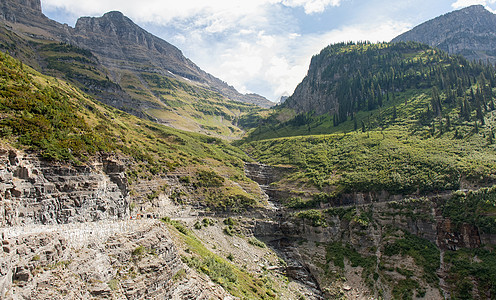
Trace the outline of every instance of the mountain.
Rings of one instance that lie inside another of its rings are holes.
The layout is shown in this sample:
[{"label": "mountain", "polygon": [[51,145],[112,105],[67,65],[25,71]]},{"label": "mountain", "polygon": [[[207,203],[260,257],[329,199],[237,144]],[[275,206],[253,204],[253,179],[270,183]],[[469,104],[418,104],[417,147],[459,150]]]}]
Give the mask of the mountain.
[{"label": "mountain", "polygon": [[[312,59],[308,73],[290,98],[278,107],[244,140],[243,149],[253,157],[271,165],[292,165],[302,173],[293,174],[293,179],[322,189],[330,188],[336,196],[350,191],[400,193],[429,193],[440,189],[455,190],[463,186],[462,178],[471,177],[469,169],[476,168],[472,163],[458,156],[461,152],[471,158],[478,151],[486,153],[488,160],[480,160],[481,165],[493,166],[493,114],[495,110],[494,93],[496,86],[496,70],[493,66],[471,62],[460,56],[452,56],[423,44],[404,42],[375,44],[363,43],[344,43],[328,46]],[[491,170],[480,173],[483,182],[491,183]],[[383,141],[376,144],[373,132],[381,134]],[[422,155],[424,149],[429,149],[431,155]],[[389,154],[387,144],[395,150]],[[439,156],[444,156],[443,162],[437,161]],[[462,147],[462,140],[468,143]],[[382,161],[386,154],[387,162]],[[433,172],[438,175],[426,175]]]},{"label": "mountain", "polygon": [[[492,65],[484,66],[467,60],[460,56],[453,56],[426,45],[413,42],[375,44],[363,43],[343,43],[328,46],[312,58],[308,72],[291,97],[275,108],[273,114],[264,120],[258,128],[251,133],[247,140],[252,140],[289,136],[331,133],[356,130],[363,126],[370,128],[384,128],[394,123],[393,108],[398,113],[400,108],[414,109],[415,105],[425,105],[432,117],[443,116],[442,111],[449,109],[459,109],[465,90],[472,88],[469,100],[471,112],[481,105],[483,111],[478,113],[479,119],[491,102],[491,90],[494,85],[494,69]],[[421,104],[417,102],[420,95],[431,95],[434,88],[445,97],[442,103],[431,103]],[[425,117],[418,111],[413,114],[411,110],[405,117],[413,122],[425,123]],[[486,94],[484,105],[472,94]],[[405,106],[399,106],[402,100]]]},{"label": "mountain", "polygon": [[0,49],[7,51],[42,72],[68,80],[100,101],[125,111],[181,129],[206,133],[231,139],[243,135],[243,130],[237,127],[238,122],[246,114],[258,109],[250,103],[268,107],[272,103],[259,95],[242,95],[224,82],[205,72],[184,56],[180,50],[163,40],[145,31],[119,12],[110,12],[99,18],[80,18],[77,22],[75,28],[60,24],[43,15],[39,1],[24,1],[20,2],[5,0],[0,7],[3,25],[0,29]]},{"label": "mountain", "polygon": [[[176,52],[161,53],[165,45],[134,26],[122,14],[113,12],[99,18],[82,19],[76,29],[49,20],[39,12],[39,1],[18,1],[2,7],[3,17],[12,20],[0,27],[0,47],[21,59],[0,52],[0,299],[111,299],[344,299],[491,299],[496,293],[496,135],[496,68],[492,65],[471,61],[416,42],[382,43],[342,43],[329,46],[313,57],[308,73],[291,98],[271,110],[262,111],[250,105],[229,100],[200,81],[199,73]],[[235,126],[256,127],[247,138],[231,144],[223,139],[157,124],[170,119],[172,126],[200,124],[207,135],[234,136]],[[154,55],[169,55],[176,71],[163,72]],[[146,117],[142,119],[103,103],[99,99]],[[82,47],[92,43],[95,51]]]},{"label": "mountain", "polygon": [[[397,105],[397,117],[392,120],[394,105],[384,110],[382,128],[377,127],[379,109],[365,112],[371,119],[364,131],[262,140],[241,145],[242,149],[266,164],[256,164],[241,150],[218,138],[178,130],[136,117],[101,103],[65,81],[41,74],[6,54],[0,54],[0,235],[2,239],[0,262],[0,298],[44,299],[60,295],[73,299],[112,298],[222,299],[232,297],[255,299],[333,299],[347,297],[400,299],[418,297],[434,299],[478,297],[491,298],[496,281],[496,258],[493,247],[496,230],[494,213],[496,189],[480,187],[494,183],[495,157],[493,134],[494,112],[485,92],[492,78],[473,93],[467,88],[456,100],[466,99],[462,110],[451,107],[445,92],[441,93],[442,117],[427,108],[437,94],[415,93],[410,90],[398,91],[392,103]],[[408,47],[410,60],[436,61],[433,49],[416,44]],[[343,50],[386,47],[382,45],[350,45],[335,47]],[[477,114],[477,100],[487,104],[483,125]],[[462,71],[468,66],[461,65],[459,79],[475,82]],[[478,74],[482,75],[490,67],[480,65]],[[347,126],[354,121],[347,120],[337,126]],[[427,77],[415,81],[420,87]]]},{"label": "mountain", "polygon": [[212,90],[216,91],[232,100],[249,103],[255,103],[268,107],[273,104],[259,95],[257,100],[252,94],[246,95],[240,94],[231,86],[202,70],[183,55],[181,51],[169,43],[145,31],[120,12],[110,12],[98,18],[85,17],[78,19],[74,29],[71,42],[83,48],[89,49],[100,58],[102,64],[110,70],[113,78],[117,78],[121,69],[130,70],[138,74],[144,71],[150,71],[164,75],[171,75],[176,78],[183,78],[205,86]]},{"label": "mountain", "polygon": [[489,61],[494,64],[496,60],[496,15],[488,11],[481,5],[475,5],[451,12],[421,24],[393,39],[392,42],[409,41],[414,41],[422,43],[438,48],[451,54],[460,54],[470,60],[476,60]]}]

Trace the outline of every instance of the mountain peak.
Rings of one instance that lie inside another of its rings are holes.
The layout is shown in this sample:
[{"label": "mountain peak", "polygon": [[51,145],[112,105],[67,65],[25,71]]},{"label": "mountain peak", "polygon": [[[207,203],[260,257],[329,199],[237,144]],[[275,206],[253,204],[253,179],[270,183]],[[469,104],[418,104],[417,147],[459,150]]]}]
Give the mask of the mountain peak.
[{"label": "mountain peak", "polygon": [[77,31],[92,32],[107,32],[107,33],[111,31],[115,33],[120,32],[140,29],[140,31],[144,31],[130,19],[125,16],[125,15],[118,11],[112,11],[106,13],[100,17],[82,17],[77,20],[75,28]]},{"label": "mountain peak", "polygon": [[9,22],[17,23],[19,18],[33,21],[33,17],[43,16],[41,4],[41,0],[0,0],[0,17]]},{"label": "mountain peak", "polygon": [[111,11],[106,13],[102,16],[105,18],[110,18],[115,19],[119,18],[120,19],[125,18],[124,14],[122,12],[118,11]]},{"label": "mountain peak", "polygon": [[473,5],[460,9],[460,11],[477,11],[475,12],[487,11],[487,10],[484,6],[480,4],[475,4],[477,5]]},{"label": "mountain peak", "polygon": [[83,48],[88,48],[98,55],[103,64],[114,66],[115,60],[133,62],[129,68],[134,68],[138,62],[148,67],[152,66],[155,71],[162,70],[158,73],[168,74],[172,73],[177,76],[203,84],[207,84],[215,91],[233,100],[250,103],[255,103],[264,107],[270,107],[273,103],[258,95],[242,95],[233,88],[202,70],[183,55],[181,50],[164,40],[149,33],[120,12],[116,11],[111,11],[100,17],[85,17],[78,19],[75,28],[76,36],[76,43]]},{"label": "mountain peak", "polygon": [[493,52],[496,47],[496,15],[487,10],[483,5],[474,5],[448,13],[423,23],[393,39],[392,42],[413,41],[423,43],[440,49],[452,54],[460,54],[471,60],[479,60],[496,62],[496,57]]}]

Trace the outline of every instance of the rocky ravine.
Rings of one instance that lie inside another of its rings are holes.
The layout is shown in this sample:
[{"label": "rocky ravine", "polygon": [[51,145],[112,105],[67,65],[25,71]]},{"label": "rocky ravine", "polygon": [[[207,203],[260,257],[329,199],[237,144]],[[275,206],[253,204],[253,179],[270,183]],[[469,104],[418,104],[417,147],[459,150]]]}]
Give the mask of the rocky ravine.
[{"label": "rocky ravine", "polygon": [[[269,184],[280,179],[291,169],[247,164],[246,173],[265,188],[275,205],[243,215],[231,214],[219,216],[188,206],[176,206],[169,197],[170,191],[164,190],[155,201],[140,202],[137,195],[131,195],[124,171],[129,162],[114,156],[100,157],[87,166],[61,165],[39,159],[33,155],[5,147],[1,152],[0,194],[1,222],[0,294],[6,299],[77,299],[100,298],[129,299],[155,298],[186,299],[229,299],[230,295],[219,284],[212,282],[207,275],[190,268],[181,261],[182,256],[192,256],[191,249],[157,217],[167,216],[179,221],[192,231],[208,251],[229,259],[234,265],[267,280],[280,297],[294,300],[303,295],[308,299],[366,299],[372,297],[394,298],[398,285],[406,282],[419,284],[411,293],[429,299],[441,299],[448,296],[453,287],[444,258],[444,252],[462,249],[477,249],[483,245],[496,245],[496,235],[480,232],[477,227],[467,224],[458,227],[442,215],[440,209],[447,196],[390,200],[372,195],[355,195],[354,199],[361,199],[358,204],[340,206],[301,215],[299,210],[284,209],[277,200],[286,195]],[[423,243],[438,255],[434,282],[431,274],[411,256],[391,252],[387,248],[399,241],[411,239],[410,235],[421,237]],[[133,187],[139,195],[164,185],[178,185],[177,178],[171,177],[142,182]],[[226,234],[224,221],[228,216],[235,220],[234,234]],[[270,248],[261,248],[250,242],[253,236],[265,242]],[[206,218],[214,225],[196,227]],[[128,209],[131,202],[138,203],[133,213]],[[129,218],[141,214],[143,219]]]}]

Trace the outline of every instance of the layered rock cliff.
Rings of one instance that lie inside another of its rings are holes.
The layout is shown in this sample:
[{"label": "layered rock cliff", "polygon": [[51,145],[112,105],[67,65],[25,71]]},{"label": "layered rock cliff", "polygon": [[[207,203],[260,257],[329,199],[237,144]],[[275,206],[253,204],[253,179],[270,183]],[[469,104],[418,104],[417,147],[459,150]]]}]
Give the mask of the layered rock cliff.
[{"label": "layered rock cliff", "polygon": [[26,154],[13,149],[0,149],[0,226],[14,226],[30,224],[60,224],[115,219],[121,219],[129,215],[129,199],[123,164],[114,158],[105,157],[86,165],[78,166],[41,160],[34,154]]},{"label": "layered rock cliff", "polygon": [[229,296],[223,289],[212,284],[182,263],[176,246],[170,238],[170,234],[165,225],[153,220],[145,221],[135,220],[131,221],[86,223],[52,226],[30,226],[13,230],[0,229],[2,237],[2,254],[0,258],[0,298],[5,299],[87,299],[91,298],[136,299],[155,298],[178,299],[223,299]]},{"label": "layered rock cliff", "polygon": [[471,60],[481,60],[485,63],[488,59],[493,64],[496,60],[496,15],[488,11],[481,5],[475,5],[443,15],[423,23],[393,39],[392,42],[409,41],[414,41],[423,43],[438,48],[451,54],[460,54]]}]

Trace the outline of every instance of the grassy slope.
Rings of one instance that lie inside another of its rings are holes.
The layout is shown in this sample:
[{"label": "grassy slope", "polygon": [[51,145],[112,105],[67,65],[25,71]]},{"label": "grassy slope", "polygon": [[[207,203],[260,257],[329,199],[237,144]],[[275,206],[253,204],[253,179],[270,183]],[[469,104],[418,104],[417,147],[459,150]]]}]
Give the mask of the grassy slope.
[{"label": "grassy slope", "polygon": [[248,114],[262,110],[253,105],[228,100],[220,94],[211,91],[201,86],[196,85],[186,80],[180,80],[169,77],[151,73],[140,73],[140,80],[143,84],[136,82],[125,86],[125,89],[133,93],[137,98],[141,95],[152,95],[156,99],[160,99],[161,109],[150,109],[145,112],[162,122],[167,123],[174,127],[197,132],[201,132],[209,135],[233,139],[238,138],[245,133],[238,125],[239,119]]},{"label": "grassy slope", "polygon": [[[483,111],[484,121],[478,118],[474,102],[468,119],[460,114],[460,103],[466,98],[471,98],[471,90],[482,89],[482,82],[474,83],[454,100],[448,100],[448,91],[439,92],[443,109],[441,116],[433,114],[432,103],[432,84],[428,78],[418,81],[415,85],[423,88],[409,88],[402,91],[389,92],[383,96],[383,106],[370,110],[358,110],[354,117],[335,125],[330,115],[317,116],[310,114],[295,116],[288,107],[277,110],[241,144],[241,148],[261,162],[276,165],[293,165],[299,170],[288,179],[290,186],[295,182],[317,187],[324,191],[349,192],[387,191],[396,194],[428,193],[433,191],[454,190],[467,187],[467,182],[488,185],[494,183],[496,162],[494,139],[494,112],[487,106],[488,111]],[[404,56],[405,61],[423,61],[418,65],[429,70],[428,60],[436,61],[437,57],[428,50],[422,50]],[[477,73],[478,67],[465,66],[471,72]],[[446,61],[445,56],[440,56],[439,61]],[[293,122],[298,118],[304,122]]]},{"label": "grassy slope", "polygon": [[489,184],[494,182],[496,159],[494,145],[488,143],[484,135],[492,134],[488,130],[459,139],[453,137],[455,132],[451,131],[437,137],[424,137],[413,135],[401,126],[394,126],[382,131],[373,131],[364,133],[359,131],[343,134],[283,138],[249,142],[241,147],[252,156],[263,163],[276,165],[280,164],[297,166],[298,172],[292,175],[292,180],[316,186],[320,188],[330,186],[339,191],[348,192],[388,191],[394,194],[426,193],[433,191],[453,190],[461,187],[462,179]]},{"label": "grassy slope", "polygon": [[[216,189],[216,202],[205,196],[207,204],[213,207],[225,206],[229,203],[233,206],[248,207],[257,205],[258,197],[246,192],[252,190],[252,183],[244,176],[243,161],[250,160],[243,152],[220,139],[199,134],[185,132],[138,118],[113,108],[108,107],[90,98],[71,85],[53,78],[40,74],[7,55],[0,54],[0,137],[3,143],[19,148],[36,151],[47,159],[71,161],[77,164],[83,163],[102,153],[112,152],[131,157],[134,162],[133,169],[128,171],[129,180],[137,180],[148,179],[176,171],[186,170],[195,177],[190,181],[198,187],[201,193],[211,194]],[[204,173],[214,178],[221,177],[221,182],[213,188],[201,183],[201,177],[196,181],[196,176]]]},{"label": "grassy slope", "polygon": [[124,110],[140,114],[145,113],[152,119],[179,129],[207,134],[212,136],[230,139],[237,139],[243,135],[244,131],[237,123],[247,115],[256,113],[262,109],[254,105],[233,101],[200,85],[173,74],[165,75],[147,72],[149,66],[134,65],[138,69],[142,68],[143,72],[136,72],[123,69],[115,69],[111,72],[119,75],[119,82],[111,82],[109,72],[90,51],[66,44],[52,41],[19,35],[4,27],[0,27],[0,49],[13,53],[26,64],[46,74],[69,81],[84,92],[92,94],[96,98],[118,98],[125,93],[131,97],[135,103],[140,103],[140,107],[126,107],[131,104],[125,104]]}]

